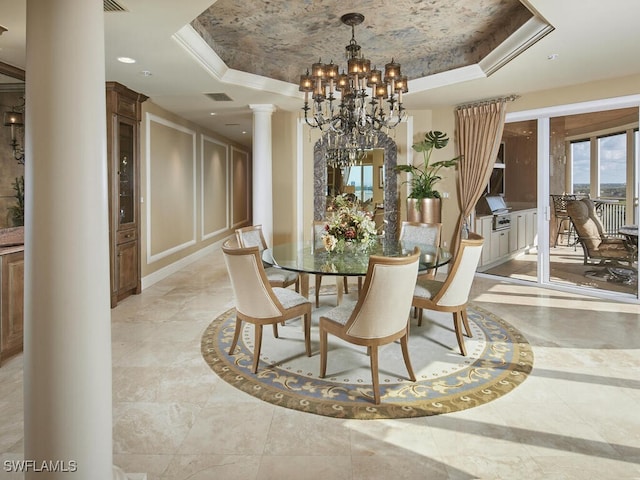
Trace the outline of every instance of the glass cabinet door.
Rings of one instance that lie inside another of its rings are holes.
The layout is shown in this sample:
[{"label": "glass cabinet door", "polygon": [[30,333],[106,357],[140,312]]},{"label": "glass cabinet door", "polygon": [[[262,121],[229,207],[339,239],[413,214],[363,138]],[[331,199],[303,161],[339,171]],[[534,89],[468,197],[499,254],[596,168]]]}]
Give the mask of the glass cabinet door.
[{"label": "glass cabinet door", "polygon": [[118,162],[118,185],[119,207],[119,224],[125,224],[135,222],[134,207],[134,197],[135,193],[134,174],[134,126],[124,121],[118,121]]}]

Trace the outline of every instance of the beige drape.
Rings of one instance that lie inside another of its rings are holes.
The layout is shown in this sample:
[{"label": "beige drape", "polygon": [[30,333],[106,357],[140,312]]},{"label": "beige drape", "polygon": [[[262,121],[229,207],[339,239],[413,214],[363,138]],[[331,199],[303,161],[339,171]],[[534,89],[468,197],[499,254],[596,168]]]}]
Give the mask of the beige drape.
[{"label": "beige drape", "polygon": [[453,240],[452,251],[456,249],[464,227],[470,230],[471,225],[465,225],[477,202],[482,195],[490,176],[499,148],[503,131],[507,99],[504,98],[456,108],[457,136],[459,151],[462,158],[459,163],[458,182],[458,194],[460,210],[460,215]]}]

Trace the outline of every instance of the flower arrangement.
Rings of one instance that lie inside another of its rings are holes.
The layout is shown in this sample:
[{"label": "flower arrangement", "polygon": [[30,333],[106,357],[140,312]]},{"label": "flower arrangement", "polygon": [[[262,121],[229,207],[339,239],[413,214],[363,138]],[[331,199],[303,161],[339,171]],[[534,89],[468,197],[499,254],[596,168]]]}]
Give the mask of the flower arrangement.
[{"label": "flower arrangement", "polygon": [[322,242],[325,249],[330,252],[335,250],[339,251],[343,251],[345,247],[352,246],[356,246],[367,248],[376,240],[376,226],[369,213],[359,210],[357,203],[338,196],[334,201],[332,207],[332,213],[325,226],[325,232],[322,237]]}]

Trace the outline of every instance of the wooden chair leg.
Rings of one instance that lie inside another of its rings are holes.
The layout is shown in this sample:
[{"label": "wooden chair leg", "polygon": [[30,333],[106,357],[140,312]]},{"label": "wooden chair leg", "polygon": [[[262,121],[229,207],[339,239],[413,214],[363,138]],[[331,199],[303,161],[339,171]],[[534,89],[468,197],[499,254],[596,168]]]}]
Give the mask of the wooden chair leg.
[{"label": "wooden chair leg", "polygon": [[315,296],[316,308],[320,307],[319,306],[319,293],[321,285],[322,280],[322,276],[316,273],[315,278]]},{"label": "wooden chair leg", "polygon": [[378,365],[378,347],[379,346],[375,345],[371,347],[371,352],[370,359],[372,380],[372,384],[374,396],[374,402],[376,405],[380,404],[379,378]]},{"label": "wooden chair leg", "polygon": [[347,294],[349,293],[348,288],[348,277],[344,276],[343,279],[343,281],[344,293]]},{"label": "wooden chair leg", "polygon": [[242,325],[242,321],[240,318],[236,317],[236,321],[234,335],[233,339],[232,344],[229,350],[229,355],[233,355],[233,353],[237,344],[239,337]]},{"label": "wooden chair leg", "polygon": [[400,339],[403,357],[411,381],[415,382],[416,380],[415,374],[412,367],[409,355],[408,346],[408,331],[407,334]]},{"label": "wooden chair leg", "polygon": [[309,358],[311,355],[310,332],[311,316],[311,311],[305,313],[303,317],[304,329],[305,347],[307,355]]},{"label": "wooden chair leg", "polygon": [[256,324],[255,327],[254,353],[253,366],[253,374],[257,373],[261,348],[262,336],[262,329],[263,331],[262,325]]},{"label": "wooden chair leg", "polygon": [[327,360],[327,345],[328,335],[327,331],[320,327],[319,338],[320,336],[320,377],[324,378],[326,374]]},{"label": "wooden chair leg", "polygon": [[422,326],[423,313],[423,309],[421,308],[416,307],[418,310],[418,324],[417,324],[419,327]]},{"label": "wooden chair leg", "polygon": [[461,312],[453,312],[454,325],[457,341],[462,355],[466,357],[466,349],[464,343],[464,339],[462,333],[461,316]]},{"label": "wooden chair leg", "polygon": [[472,336],[468,321],[467,309],[463,308],[461,311],[462,319],[466,334],[467,337],[471,338]]},{"label": "wooden chair leg", "polygon": [[[273,333],[275,338],[279,338],[278,329],[277,323],[274,323],[273,326]],[[284,326],[284,321],[282,323]]]}]

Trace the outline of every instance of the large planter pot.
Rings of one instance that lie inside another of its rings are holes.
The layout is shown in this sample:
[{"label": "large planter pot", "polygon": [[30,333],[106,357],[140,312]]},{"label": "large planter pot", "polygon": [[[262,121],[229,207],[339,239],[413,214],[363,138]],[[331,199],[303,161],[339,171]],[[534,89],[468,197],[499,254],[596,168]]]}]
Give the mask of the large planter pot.
[{"label": "large planter pot", "polygon": [[427,198],[419,199],[407,198],[407,220],[411,222],[430,223],[441,223],[441,198]]}]

